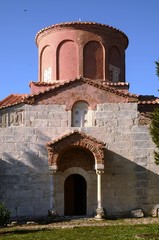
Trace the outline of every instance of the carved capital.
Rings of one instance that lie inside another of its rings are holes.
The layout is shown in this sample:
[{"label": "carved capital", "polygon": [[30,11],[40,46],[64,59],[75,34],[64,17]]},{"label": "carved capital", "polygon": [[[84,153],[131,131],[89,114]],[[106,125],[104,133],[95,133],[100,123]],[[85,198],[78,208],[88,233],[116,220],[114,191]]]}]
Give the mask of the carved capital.
[{"label": "carved capital", "polygon": [[104,170],[98,170],[97,168],[96,173],[98,175],[102,175],[104,172]]},{"label": "carved capital", "polygon": [[49,168],[50,175],[55,175],[57,171],[58,170],[50,170]]},{"label": "carved capital", "polygon": [[57,165],[52,165],[48,167],[50,168],[49,169],[50,175],[55,175],[55,174],[57,171]]},{"label": "carved capital", "polygon": [[53,154],[52,153],[48,153],[48,160],[50,166],[52,164]]}]

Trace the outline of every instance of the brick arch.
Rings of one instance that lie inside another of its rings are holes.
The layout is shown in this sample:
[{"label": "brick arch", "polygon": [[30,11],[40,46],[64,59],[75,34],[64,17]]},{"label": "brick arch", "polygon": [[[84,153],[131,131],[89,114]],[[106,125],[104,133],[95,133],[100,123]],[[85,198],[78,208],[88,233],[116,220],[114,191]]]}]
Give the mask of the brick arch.
[{"label": "brick arch", "polygon": [[78,91],[77,93],[72,100],[70,98],[70,101],[65,103],[67,112],[68,110],[72,110],[73,107],[76,102],[81,102],[79,101],[87,102],[91,110],[92,109],[96,109],[97,103],[94,99],[95,98],[90,99],[90,96],[86,95],[81,97],[81,94],[78,94]]},{"label": "brick arch", "polygon": [[75,131],[72,133],[70,133],[63,136],[62,137],[50,142],[46,145],[48,153],[48,157],[49,165],[55,167],[55,169],[58,169],[58,161],[63,152],[70,148],[80,148],[88,150],[93,154],[95,160],[94,165],[95,165],[95,169],[103,169],[104,167],[104,153],[105,145],[103,142],[99,141],[96,139],[83,133],[77,132],[79,131]]}]

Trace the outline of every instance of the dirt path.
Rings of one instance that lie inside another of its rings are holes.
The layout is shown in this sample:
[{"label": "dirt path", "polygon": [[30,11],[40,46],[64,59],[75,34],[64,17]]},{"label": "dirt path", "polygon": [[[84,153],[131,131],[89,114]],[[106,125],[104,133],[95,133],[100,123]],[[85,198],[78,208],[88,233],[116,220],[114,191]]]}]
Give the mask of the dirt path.
[{"label": "dirt path", "polygon": [[18,225],[14,223],[8,225],[8,227],[13,227],[18,226],[18,228],[22,228],[28,229],[26,228],[35,229],[43,229],[62,228],[72,228],[82,226],[102,226],[121,225],[127,225],[146,224],[151,224],[155,223],[158,224],[159,222],[159,218],[140,218],[136,219],[132,218],[131,219],[127,218],[128,219],[109,220],[96,220],[93,218],[81,218],[77,219],[67,218],[68,219],[63,219],[55,220],[50,223],[40,223],[40,224],[35,222],[29,221],[25,224],[22,224]]}]

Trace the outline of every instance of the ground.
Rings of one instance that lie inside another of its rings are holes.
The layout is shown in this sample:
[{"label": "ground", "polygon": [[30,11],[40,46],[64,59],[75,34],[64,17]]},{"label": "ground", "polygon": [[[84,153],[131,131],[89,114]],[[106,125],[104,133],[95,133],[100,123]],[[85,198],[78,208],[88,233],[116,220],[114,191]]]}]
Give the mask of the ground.
[{"label": "ground", "polygon": [[108,219],[100,221],[93,218],[66,218],[64,219],[60,218],[60,219],[52,221],[47,222],[41,219],[39,223],[35,221],[26,221],[20,224],[16,225],[15,221],[10,224],[6,227],[0,228],[0,239],[17,240],[21,239],[26,240],[40,239],[38,240],[48,239],[53,240],[51,239],[72,240],[76,239],[83,240],[87,239],[94,240],[99,239],[103,240],[107,239],[114,240],[133,240],[137,239],[154,240],[159,240],[159,218],[146,218],[126,219],[108,220]]},{"label": "ground", "polygon": [[[79,226],[83,227],[88,226],[103,226],[122,225],[127,225],[146,224],[158,224],[159,222],[159,218],[149,218],[151,217],[143,218],[129,218],[123,219],[109,220],[105,219],[101,220],[96,220],[93,218],[71,218],[67,217],[69,218],[60,218],[57,220],[53,220],[49,222],[51,223],[46,223],[42,221],[39,223],[38,223],[35,221],[28,221],[25,223],[19,225],[17,226],[21,229],[23,228],[38,229],[42,229],[65,228],[73,228]],[[11,224],[7,225],[10,227],[13,225]]]}]

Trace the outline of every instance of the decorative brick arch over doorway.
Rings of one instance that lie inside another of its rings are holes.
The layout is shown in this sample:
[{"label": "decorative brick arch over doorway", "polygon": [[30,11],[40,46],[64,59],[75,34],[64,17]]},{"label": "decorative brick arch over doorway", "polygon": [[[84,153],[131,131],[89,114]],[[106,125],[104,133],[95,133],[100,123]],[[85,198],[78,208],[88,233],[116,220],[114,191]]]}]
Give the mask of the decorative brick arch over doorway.
[{"label": "decorative brick arch over doorway", "polygon": [[104,169],[104,154],[105,144],[102,142],[92,137],[78,131],[74,131],[74,132],[67,134],[55,140],[48,142],[46,146],[47,147],[48,155],[49,166],[51,166],[55,167],[53,168],[58,170],[58,161],[60,156],[63,151],[71,147],[78,147],[89,150],[94,156],[95,160],[95,168],[96,170],[100,169]]},{"label": "decorative brick arch over doorway", "polygon": [[[46,146],[47,147],[48,155],[48,160],[50,172],[50,208],[52,208],[54,213],[55,211],[55,206],[54,202],[55,196],[54,190],[55,186],[52,185],[54,185],[53,176],[55,172],[67,170],[63,168],[61,168],[60,160],[62,159],[66,152],[67,155],[68,151],[75,150],[79,151],[81,148],[81,151],[85,151],[85,153],[91,160],[92,162],[92,155],[94,160],[94,164],[91,165],[93,169],[87,169],[90,170],[96,170],[97,176],[97,218],[102,218],[103,213],[103,209],[101,205],[101,195],[102,197],[101,188],[101,176],[104,171],[104,154],[105,144],[102,142],[92,137],[80,132],[76,130],[76,131],[72,132],[61,137],[55,140],[48,142]],[[71,167],[78,167],[78,166],[68,166]],[[82,167],[80,164],[79,164],[79,167]],[[67,164],[66,167],[67,169]]]}]

